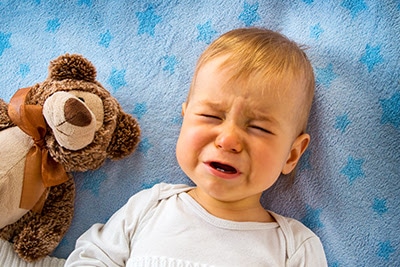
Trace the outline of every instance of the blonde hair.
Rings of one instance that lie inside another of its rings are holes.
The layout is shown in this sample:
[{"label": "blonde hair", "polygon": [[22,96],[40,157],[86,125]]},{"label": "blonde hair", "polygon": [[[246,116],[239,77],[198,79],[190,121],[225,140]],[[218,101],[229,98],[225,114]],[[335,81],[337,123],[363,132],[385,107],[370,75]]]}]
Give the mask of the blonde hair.
[{"label": "blonde hair", "polygon": [[283,90],[287,90],[300,85],[302,98],[300,110],[293,110],[293,114],[300,123],[300,131],[304,132],[306,130],[308,118],[314,94],[315,81],[312,67],[305,53],[301,47],[281,34],[268,29],[256,28],[241,28],[227,32],[214,41],[209,46],[201,55],[197,63],[190,91],[188,97],[188,102],[195,82],[198,71],[203,65],[211,60],[221,56],[227,56],[227,58],[220,68],[228,69],[232,74],[231,81],[244,81],[252,86],[260,86],[264,89]]}]

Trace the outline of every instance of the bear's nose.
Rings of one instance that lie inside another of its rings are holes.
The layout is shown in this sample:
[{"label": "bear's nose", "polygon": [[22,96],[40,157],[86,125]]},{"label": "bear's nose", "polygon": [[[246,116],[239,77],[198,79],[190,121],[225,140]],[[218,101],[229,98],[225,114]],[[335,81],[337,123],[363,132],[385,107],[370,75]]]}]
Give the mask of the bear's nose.
[{"label": "bear's nose", "polygon": [[90,124],[92,119],[90,111],[87,108],[82,102],[77,99],[73,98],[69,98],[65,103],[64,108],[64,113],[66,121],[73,125],[82,127],[87,126]]}]

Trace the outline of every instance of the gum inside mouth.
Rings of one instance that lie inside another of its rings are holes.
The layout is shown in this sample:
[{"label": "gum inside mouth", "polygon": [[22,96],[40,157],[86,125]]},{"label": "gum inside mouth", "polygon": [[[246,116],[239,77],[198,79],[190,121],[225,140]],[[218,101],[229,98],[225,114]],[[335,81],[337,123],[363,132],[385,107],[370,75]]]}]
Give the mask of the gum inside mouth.
[{"label": "gum inside mouth", "polygon": [[234,167],[227,165],[216,162],[211,162],[210,165],[213,168],[219,171],[224,173],[233,174],[237,173],[237,171]]}]

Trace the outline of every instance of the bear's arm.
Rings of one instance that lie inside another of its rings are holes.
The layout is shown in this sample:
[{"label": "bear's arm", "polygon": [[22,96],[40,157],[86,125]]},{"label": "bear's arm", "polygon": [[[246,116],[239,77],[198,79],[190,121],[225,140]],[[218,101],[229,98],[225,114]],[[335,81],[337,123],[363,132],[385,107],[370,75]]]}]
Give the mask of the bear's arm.
[{"label": "bear's arm", "polygon": [[7,108],[8,110],[8,106],[6,102],[2,99],[0,99],[0,131],[10,127],[15,126],[12,122],[8,115]]}]

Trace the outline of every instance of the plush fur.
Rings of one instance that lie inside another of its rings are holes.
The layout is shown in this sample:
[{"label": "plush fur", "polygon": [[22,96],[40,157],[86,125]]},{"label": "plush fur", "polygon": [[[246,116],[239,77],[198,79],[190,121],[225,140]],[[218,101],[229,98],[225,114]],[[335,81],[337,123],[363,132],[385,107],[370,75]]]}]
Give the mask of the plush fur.
[{"label": "plush fur", "polygon": [[[53,251],[60,242],[72,221],[75,196],[74,180],[70,172],[92,170],[101,166],[107,158],[116,160],[125,157],[134,151],[139,141],[140,129],[136,119],[124,112],[117,101],[96,79],[96,70],[92,63],[80,55],[72,55],[66,54],[56,59],[50,63],[48,79],[33,86],[27,96],[26,104],[30,104],[43,106],[47,99],[57,92],[63,92],[74,93],[80,99],[79,94],[86,92],[96,96],[101,99],[102,114],[101,121],[97,125],[90,143],[79,149],[69,149],[58,142],[55,134],[56,128],[48,126],[45,138],[45,146],[53,159],[63,165],[70,178],[66,183],[51,187],[43,209],[41,213],[35,213],[31,211],[22,216],[19,220],[0,229],[0,237],[14,244],[14,249],[20,257],[27,261],[33,261],[43,258]],[[7,103],[0,99],[0,131],[15,126],[10,119],[7,112]],[[77,122],[81,117],[62,113],[75,127],[88,124],[85,122]],[[63,110],[50,110],[53,112],[69,113],[68,108]],[[79,107],[85,105],[74,100]],[[48,117],[44,116],[48,125]],[[94,118],[88,117],[89,121]]]}]

